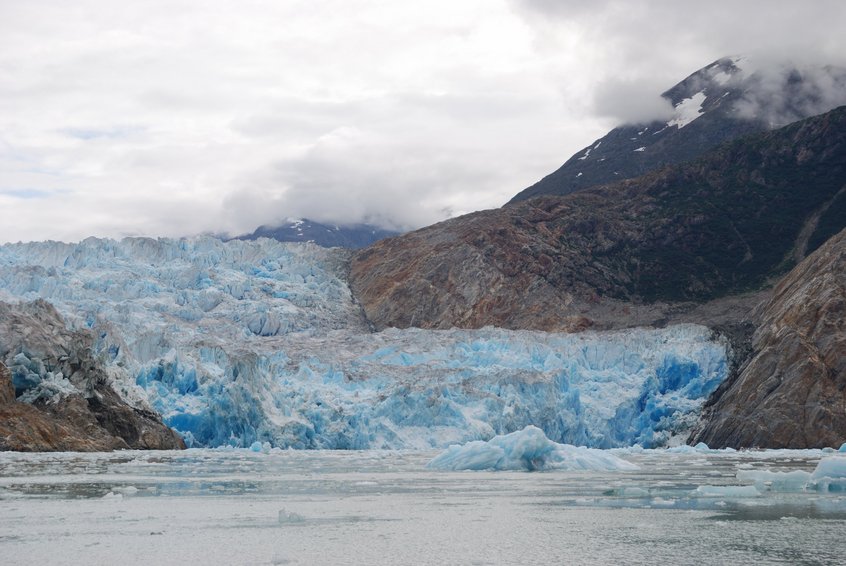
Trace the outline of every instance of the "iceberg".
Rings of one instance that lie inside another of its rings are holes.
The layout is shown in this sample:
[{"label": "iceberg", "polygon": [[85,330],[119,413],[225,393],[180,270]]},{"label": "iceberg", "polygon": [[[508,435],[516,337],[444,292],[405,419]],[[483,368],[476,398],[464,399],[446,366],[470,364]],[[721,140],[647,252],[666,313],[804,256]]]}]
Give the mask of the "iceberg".
[{"label": "iceberg", "polygon": [[810,476],[809,486],[819,491],[836,492],[846,492],[846,456],[840,455],[821,459],[817,466]]},{"label": "iceberg", "polygon": [[518,470],[533,471],[547,469],[617,471],[634,470],[638,467],[606,451],[555,443],[548,439],[540,428],[528,426],[522,430],[495,437],[489,441],[472,441],[462,446],[454,445],[450,447],[428,463],[427,468],[442,470]]},{"label": "iceberg", "polygon": [[[23,301],[41,298],[52,302],[72,327],[96,332],[96,352],[107,363],[114,389],[127,399],[154,409],[193,447],[254,446],[307,449],[442,449],[453,444],[481,441],[536,425],[552,442],[600,448],[632,446],[657,447],[684,439],[697,420],[703,402],[728,374],[727,349],[706,327],[687,325],[609,332],[587,332],[575,335],[499,329],[453,330],[390,329],[372,333],[345,280],[349,251],[268,240],[226,242],[205,237],[192,239],[127,238],[119,241],[90,238],[76,244],[49,242],[0,245],[0,300]],[[62,393],[63,379],[27,365],[22,357],[18,379],[43,382],[41,397]]]}]

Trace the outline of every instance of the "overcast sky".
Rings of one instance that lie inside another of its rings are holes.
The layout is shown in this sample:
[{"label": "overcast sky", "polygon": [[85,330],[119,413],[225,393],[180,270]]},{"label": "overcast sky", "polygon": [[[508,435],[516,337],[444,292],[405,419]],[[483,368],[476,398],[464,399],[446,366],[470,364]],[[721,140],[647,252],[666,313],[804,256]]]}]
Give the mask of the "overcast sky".
[{"label": "overcast sky", "polygon": [[425,2],[349,0],[210,1],[0,0],[0,241],[55,239],[73,241],[89,236],[183,236],[207,231],[237,234],[293,216],[338,223],[368,221],[387,226],[417,227],[465,212],[499,206],[616,125],[631,109],[648,108],[658,94],[720,56],[738,54],[842,64],[846,49],[846,1],[679,1],[429,0]]}]

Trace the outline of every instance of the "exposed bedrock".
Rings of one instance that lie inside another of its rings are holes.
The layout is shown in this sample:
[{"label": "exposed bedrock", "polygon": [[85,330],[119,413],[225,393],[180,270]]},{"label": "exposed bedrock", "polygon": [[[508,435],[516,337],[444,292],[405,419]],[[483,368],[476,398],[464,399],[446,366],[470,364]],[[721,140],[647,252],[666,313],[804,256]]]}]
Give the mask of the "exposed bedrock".
[{"label": "exposed bedrock", "polygon": [[846,231],[842,231],[797,266],[775,287],[772,298],[759,307],[760,326],[754,335],[751,354],[735,379],[728,379],[716,393],[705,410],[702,429],[692,436],[692,442],[704,442],[714,447],[812,448],[841,445],[846,439]]},{"label": "exposed bedrock", "polygon": [[184,449],[182,438],[162,423],[160,417],[147,407],[128,405],[111,386],[111,381],[103,363],[92,354],[93,338],[90,332],[69,330],[55,308],[44,300],[14,305],[0,302],[0,437],[0,450],[33,451],[97,451],[119,449]]}]

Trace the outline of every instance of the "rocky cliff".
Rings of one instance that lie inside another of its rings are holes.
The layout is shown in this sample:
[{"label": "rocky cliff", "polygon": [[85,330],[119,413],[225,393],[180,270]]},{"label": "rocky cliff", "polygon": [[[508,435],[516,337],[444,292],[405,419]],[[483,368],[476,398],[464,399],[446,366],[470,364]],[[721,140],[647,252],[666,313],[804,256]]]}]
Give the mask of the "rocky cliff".
[{"label": "rocky cliff", "polygon": [[753,339],[752,351],[737,377],[724,383],[711,400],[705,412],[701,430],[692,437],[694,442],[704,441],[712,447],[813,448],[841,445],[846,439],[846,230],[833,238],[797,266],[775,287],[772,298],[760,306],[756,314],[761,323]]},{"label": "rocky cliff", "polygon": [[110,385],[110,379],[102,363],[92,353],[94,338],[88,331],[70,331],[52,305],[42,300],[17,305],[0,303],[0,367],[0,450],[37,451],[96,451],[131,448],[142,449],[170,449],[185,448],[182,439],[162,423],[160,417],[147,407],[127,405]]},{"label": "rocky cliff", "polygon": [[355,254],[351,260],[350,285],[374,327],[473,328],[491,325],[509,328],[574,331],[590,327],[605,328],[687,321],[715,324],[738,318],[737,314],[761,299],[755,294],[846,225],[846,106],[826,114],[721,146],[692,163],[666,168],[635,179],[559,197],[540,197],[498,209],[471,214],[377,243]]}]

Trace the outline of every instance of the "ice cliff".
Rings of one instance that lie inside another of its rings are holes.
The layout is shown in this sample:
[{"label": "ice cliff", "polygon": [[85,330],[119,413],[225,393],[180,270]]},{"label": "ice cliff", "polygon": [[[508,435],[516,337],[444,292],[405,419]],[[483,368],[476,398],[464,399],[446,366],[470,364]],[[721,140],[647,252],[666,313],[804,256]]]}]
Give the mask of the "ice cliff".
[{"label": "ice cliff", "polygon": [[211,238],[181,240],[130,238],[121,241],[89,239],[75,245],[51,242],[0,245],[0,301],[45,299],[54,304],[71,327],[90,330],[97,337],[95,348],[111,367],[115,387],[126,399],[148,403],[193,446],[250,445],[259,440],[280,447],[342,449],[385,448],[439,448],[537,426],[554,442],[597,447],[656,446],[683,439],[698,417],[703,401],[727,375],[726,349],[705,327],[690,325],[600,333],[563,334],[486,328],[479,330],[394,330],[371,333],[345,282],[347,252],[304,244],[286,244],[269,240],[224,242]]}]

